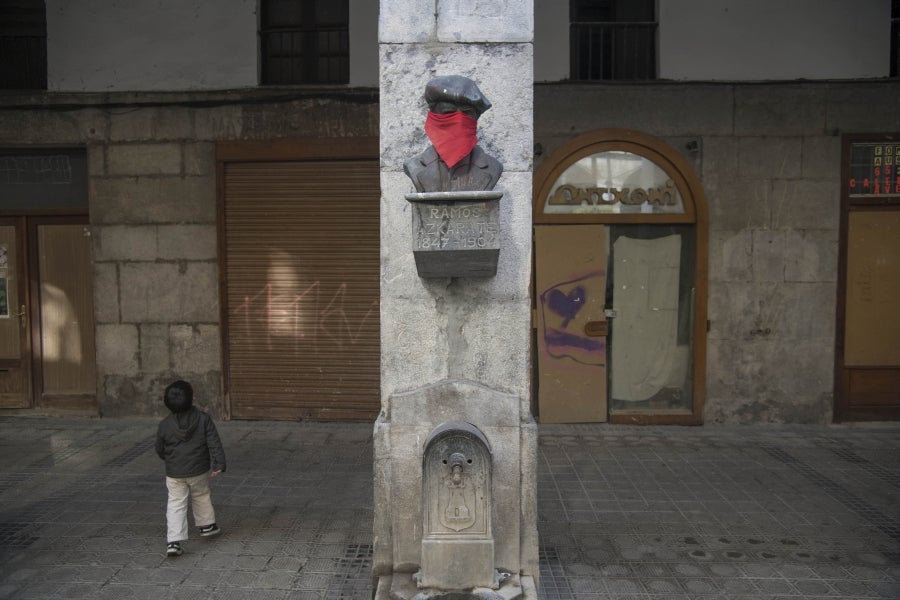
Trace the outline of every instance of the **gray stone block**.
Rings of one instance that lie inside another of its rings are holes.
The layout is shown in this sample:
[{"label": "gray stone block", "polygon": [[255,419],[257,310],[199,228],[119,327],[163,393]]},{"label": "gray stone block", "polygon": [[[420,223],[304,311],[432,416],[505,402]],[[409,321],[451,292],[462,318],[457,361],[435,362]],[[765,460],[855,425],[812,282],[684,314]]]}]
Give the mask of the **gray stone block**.
[{"label": "gray stone block", "polygon": [[128,324],[100,324],[96,328],[97,366],[98,374],[136,375],[139,371],[139,339],[137,326]]},{"label": "gray stone block", "polygon": [[752,230],[712,230],[709,236],[709,280],[725,282],[746,282],[752,279],[753,234]]},{"label": "gray stone block", "polygon": [[154,175],[180,175],[182,171],[182,145],[175,143],[165,143],[153,144],[144,143],[140,144],[114,144],[107,147],[107,173],[111,176]]},{"label": "gray stone block", "polygon": [[786,230],[785,248],[785,280],[789,282],[837,282],[838,252],[838,232],[834,230],[813,230]]},{"label": "gray stone block", "polygon": [[458,379],[440,381],[408,392],[393,394],[390,399],[390,415],[391,423],[396,425],[439,424],[446,422],[464,422],[477,423],[479,427],[496,426],[515,427],[521,422],[519,397],[487,387],[476,382]]},{"label": "gray stone block", "polygon": [[[243,138],[243,113],[241,105],[233,105],[229,106],[220,106],[194,110],[194,140],[215,141],[235,140]],[[186,174],[192,174],[190,169],[186,169]]]},{"label": "gray stone block", "polygon": [[772,205],[772,227],[792,229],[822,229],[835,230],[839,229],[840,205],[840,187],[835,181],[821,181],[799,180],[797,181],[777,181],[773,182]]},{"label": "gray stone block", "polygon": [[164,178],[130,177],[126,178],[92,179],[93,188],[91,200],[93,221],[98,224],[194,223],[214,223],[216,218],[215,189],[215,177],[180,177]]},{"label": "gray stone block", "polygon": [[220,348],[220,331],[218,325],[178,325],[170,327],[169,332],[171,339],[171,355],[173,367],[179,370],[194,372],[212,371],[220,368],[221,363]]},{"label": "gray stone block", "polygon": [[753,230],[752,235],[752,264],[753,280],[759,282],[782,282],[784,278],[784,230]]},{"label": "gray stone block", "polygon": [[606,128],[620,128],[637,130],[660,137],[710,135],[731,135],[733,131],[733,88],[729,86],[694,84],[685,87],[668,83],[642,84],[636,85],[608,84],[536,86],[535,90],[534,111],[540,124],[539,137],[547,135],[565,135],[573,137],[579,133]]},{"label": "gray stone block", "polygon": [[92,228],[94,244],[94,257],[96,261],[152,261],[158,259],[157,240],[157,227],[153,225],[147,226],[126,226],[120,225],[104,226],[100,225]]},{"label": "gray stone block", "polygon": [[127,263],[120,267],[121,314],[123,322],[140,323],[150,322],[165,323],[218,323],[218,294],[216,265],[212,263],[189,263],[182,268],[176,263]]},{"label": "gray stone block", "polygon": [[379,4],[379,41],[382,45],[392,43],[420,43],[434,40],[436,28],[436,8],[437,0],[394,0]]},{"label": "gray stone block", "polygon": [[170,355],[169,326],[161,324],[139,324],[140,342],[141,372],[146,373],[156,373],[169,372],[172,366]]},{"label": "gray stone block", "polygon": [[772,200],[771,184],[763,180],[724,180],[714,179],[703,182],[706,188],[709,212],[710,230],[724,230],[763,229],[771,226]]},{"label": "gray stone block", "polygon": [[801,171],[803,179],[826,180],[831,179],[839,186],[841,157],[841,138],[835,134],[826,136],[814,136],[804,137],[802,141],[802,162]]},{"label": "gray stone block", "polygon": [[110,113],[109,142],[139,141],[151,141],[155,142],[191,139],[193,135],[193,128],[190,111],[180,107],[169,107],[163,106],[151,107],[147,106],[132,110]]},{"label": "gray stone block", "polygon": [[118,266],[114,263],[101,263],[95,262],[93,270],[93,287],[94,319],[97,324],[119,323]]},{"label": "gray stone block", "polygon": [[895,79],[874,82],[830,82],[828,88],[827,121],[826,132],[874,132],[881,133],[900,130],[900,108],[896,99],[900,96],[900,83]]},{"label": "gray stone block", "polygon": [[442,42],[461,42],[465,43],[476,42],[532,42],[534,34],[534,15],[532,2],[507,2],[498,0],[488,1],[460,0],[442,0],[438,2],[437,19],[437,39]]},{"label": "gray stone block", "polygon": [[769,137],[746,137],[740,138],[739,147],[739,177],[747,179],[788,179],[799,178],[801,171],[801,138],[781,137],[767,136]]},{"label": "gray stone block", "polygon": [[215,224],[207,225],[160,225],[157,230],[158,236],[158,257],[164,260],[215,260],[217,256],[217,233]]},{"label": "gray stone block", "polygon": [[214,176],[216,167],[215,156],[215,144],[208,142],[196,142],[183,144],[183,171],[186,176]]},{"label": "gray stone block", "polygon": [[827,84],[787,84],[783,85],[767,85],[735,86],[735,117],[734,134],[740,136],[746,135],[751,136],[767,135],[781,136],[821,134],[825,129],[827,96]]}]

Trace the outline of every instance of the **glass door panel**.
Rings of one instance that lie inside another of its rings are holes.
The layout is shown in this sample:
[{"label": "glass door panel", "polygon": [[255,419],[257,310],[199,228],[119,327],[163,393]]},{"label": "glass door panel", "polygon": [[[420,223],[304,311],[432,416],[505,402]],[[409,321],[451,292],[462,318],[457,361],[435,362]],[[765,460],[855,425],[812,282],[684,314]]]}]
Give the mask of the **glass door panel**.
[{"label": "glass door panel", "polygon": [[612,307],[609,342],[610,398],[610,414],[636,412],[643,414],[689,414],[692,410],[692,341],[695,287],[694,282],[694,235],[691,226],[633,225],[611,226],[611,249],[609,265],[608,305]]},{"label": "glass door panel", "polygon": [[0,220],[0,408],[22,408],[30,406],[29,371],[30,361],[26,358],[27,348],[26,328],[27,324],[27,314],[24,297],[25,286],[21,282],[22,267],[21,262],[19,228],[12,219]]}]

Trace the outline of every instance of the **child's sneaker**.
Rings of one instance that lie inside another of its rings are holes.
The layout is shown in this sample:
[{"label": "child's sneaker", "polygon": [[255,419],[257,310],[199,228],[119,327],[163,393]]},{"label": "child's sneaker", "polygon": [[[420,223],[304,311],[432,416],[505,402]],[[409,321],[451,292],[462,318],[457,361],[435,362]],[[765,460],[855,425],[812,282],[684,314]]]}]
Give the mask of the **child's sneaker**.
[{"label": "child's sneaker", "polygon": [[172,542],[167,544],[167,556],[173,557],[176,556],[180,556],[183,552],[180,542]]},{"label": "child's sneaker", "polygon": [[208,525],[199,527],[199,531],[201,536],[205,537],[214,536],[220,534],[222,530],[215,523]]}]

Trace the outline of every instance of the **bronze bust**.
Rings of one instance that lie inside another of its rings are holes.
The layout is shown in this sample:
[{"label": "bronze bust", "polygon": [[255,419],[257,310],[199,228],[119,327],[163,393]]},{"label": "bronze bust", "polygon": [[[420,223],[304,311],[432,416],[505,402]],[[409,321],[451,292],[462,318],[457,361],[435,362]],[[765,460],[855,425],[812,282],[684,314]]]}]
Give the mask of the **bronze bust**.
[{"label": "bronze bust", "polygon": [[420,154],[407,160],[404,164],[404,171],[409,176],[418,192],[475,191],[492,190],[502,174],[502,164],[477,145],[476,124],[481,114],[490,108],[491,104],[471,79],[456,75],[435,77],[427,83],[424,96],[429,109],[424,130],[433,144]]}]

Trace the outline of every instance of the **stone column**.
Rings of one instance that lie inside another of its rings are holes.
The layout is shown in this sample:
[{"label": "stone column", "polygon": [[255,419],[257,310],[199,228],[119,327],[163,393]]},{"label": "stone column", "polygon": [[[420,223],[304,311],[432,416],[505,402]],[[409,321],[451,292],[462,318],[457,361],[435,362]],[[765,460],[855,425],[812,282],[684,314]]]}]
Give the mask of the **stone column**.
[{"label": "stone column", "polygon": [[[485,435],[491,456],[491,515],[495,570],[512,574],[530,598],[538,572],[536,514],[536,427],[530,413],[530,340],[531,202],[533,142],[533,0],[381,0],[379,20],[381,168],[381,414],[374,428],[375,466],[374,576],[380,579],[378,598],[407,598],[394,578],[410,579],[421,567],[423,528],[423,454],[428,437],[443,423],[469,423]],[[431,144],[423,130],[427,108],[422,96],[427,81],[439,75],[461,75],[474,80],[493,106],[478,119],[478,140],[483,149],[502,162],[505,170],[495,189],[504,193],[500,203],[500,249],[496,275],[488,277],[454,278],[420,278],[413,258],[411,205],[403,198],[415,189],[403,170],[403,162]]]}]

